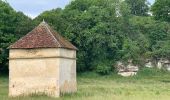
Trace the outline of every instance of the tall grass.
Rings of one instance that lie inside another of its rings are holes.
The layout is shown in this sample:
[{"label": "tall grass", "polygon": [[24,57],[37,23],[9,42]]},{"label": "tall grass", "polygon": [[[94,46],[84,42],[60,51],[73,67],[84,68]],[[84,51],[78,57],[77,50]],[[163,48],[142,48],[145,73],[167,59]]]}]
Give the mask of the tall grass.
[{"label": "tall grass", "polygon": [[133,77],[129,77],[125,78],[120,76],[115,73],[109,74],[111,75],[102,76],[97,74],[93,72],[79,73],[77,78],[78,80],[78,91],[74,94],[66,94],[62,96],[59,98],[52,98],[42,95],[41,96],[33,95],[28,97],[8,98],[8,77],[0,77],[0,100],[51,100],[170,100],[170,72],[160,70],[156,69],[144,68],[145,69],[141,69],[137,75]]}]

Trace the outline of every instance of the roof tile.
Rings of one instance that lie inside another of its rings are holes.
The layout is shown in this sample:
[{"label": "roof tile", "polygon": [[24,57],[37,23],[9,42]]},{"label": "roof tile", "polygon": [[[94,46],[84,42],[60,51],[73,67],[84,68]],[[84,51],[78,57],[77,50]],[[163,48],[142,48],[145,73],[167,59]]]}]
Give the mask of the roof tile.
[{"label": "roof tile", "polygon": [[65,39],[59,34],[52,29],[47,23],[43,21],[42,23],[41,23],[34,29],[26,35],[13,44],[8,48],[13,49],[19,49],[36,48],[64,48],[76,50],[78,49],[68,41]]}]

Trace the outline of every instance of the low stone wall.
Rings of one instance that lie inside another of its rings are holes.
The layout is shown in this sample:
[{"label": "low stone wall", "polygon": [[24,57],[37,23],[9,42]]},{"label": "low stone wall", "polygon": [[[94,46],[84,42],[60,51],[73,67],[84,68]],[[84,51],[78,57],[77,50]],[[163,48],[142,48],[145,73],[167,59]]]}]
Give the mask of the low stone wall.
[{"label": "low stone wall", "polygon": [[[117,62],[116,67],[118,74],[125,77],[132,76],[136,75],[139,69],[139,67],[134,65],[133,66],[132,60],[129,60],[128,64],[126,66],[123,62],[119,61]],[[161,58],[161,59],[154,60],[150,59],[146,59],[146,62],[144,66],[150,68],[157,67],[159,69],[164,69],[168,71],[170,71],[170,60]]]},{"label": "low stone wall", "polygon": [[146,61],[145,66],[146,67],[150,68],[157,67],[159,69],[164,69],[170,71],[170,60],[161,58],[161,59],[156,60],[152,60]]},{"label": "low stone wall", "polygon": [[137,74],[137,72],[118,72],[118,76],[119,75],[126,77],[133,76]]},{"label": "low stone wall", "polygon": [[130,63],[126,66],[124,66],[126,65],[121,62],[117,62],[117,64],[116,68],[118,72],[118,75],[124,76],[125,77],[132,76],[136,75],[139,69],[138,66],[135,66],[131,63]]}]

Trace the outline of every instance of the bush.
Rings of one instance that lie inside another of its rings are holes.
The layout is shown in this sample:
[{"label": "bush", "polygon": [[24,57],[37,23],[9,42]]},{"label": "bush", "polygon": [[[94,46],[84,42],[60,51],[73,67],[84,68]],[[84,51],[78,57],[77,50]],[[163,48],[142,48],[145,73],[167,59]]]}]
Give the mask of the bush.
[{"label": "bush", "polygon": [[110,66],[106,64],[98,64],[96,68],[96,72],[102,75],[106,75],[110,73],[111,71],[111,66]]},{"label": "bush", "polygon": [[140,76],[153,77],[159,75],[160,76],[165,74],[166,73],[170,73],[167,71],[162,69],[154,68],[147,68],[143,67],[145,68],[141,68],[138,73],[139,77]]}]

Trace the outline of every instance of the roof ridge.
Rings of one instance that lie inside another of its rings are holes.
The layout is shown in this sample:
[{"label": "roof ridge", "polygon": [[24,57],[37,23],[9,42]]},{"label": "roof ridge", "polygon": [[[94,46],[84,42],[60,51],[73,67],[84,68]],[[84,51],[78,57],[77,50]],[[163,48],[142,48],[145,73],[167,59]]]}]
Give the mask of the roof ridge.
[{"label": "roof ridge", "polygon": [[44,21],[42,22],[31,31],[24,36],[22,37],[17,41],[11,45],[10,44],[9,49],[24,49],[41,48],[65,48],[74,50],[78,50],[77,48],[66,39],[63,37],[57,32],[52,28]]},{"label": "roof ridge", "polygon": [[46,21],[43,22],[45,27],[50,34],[56,41],[59,46],[60,48],[61,46],[61,45],[54,35],[52,34],[48,26],[49,25],[44,22]]}]

